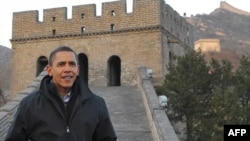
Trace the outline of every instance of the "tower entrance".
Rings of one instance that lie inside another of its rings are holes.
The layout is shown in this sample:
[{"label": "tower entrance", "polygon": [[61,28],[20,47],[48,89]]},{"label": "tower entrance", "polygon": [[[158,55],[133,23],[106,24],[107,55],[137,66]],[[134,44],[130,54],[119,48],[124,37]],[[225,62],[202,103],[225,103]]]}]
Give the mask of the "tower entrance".
[{"label": "tower entrance", "polygon": [[108,81],[108,86],[120,86],[121,84],[120,75],[121,77],[121,61],[119,57],[115,55],[113,56],[111,56],[108,61],[108,77],[107,75]]},{"label": "tower entrance", "polygon": [[88,60],[87,56],[83,53],[81,53],[78,55],[79,67],[79,75],[86,83],[87,85],[88,83]]}]

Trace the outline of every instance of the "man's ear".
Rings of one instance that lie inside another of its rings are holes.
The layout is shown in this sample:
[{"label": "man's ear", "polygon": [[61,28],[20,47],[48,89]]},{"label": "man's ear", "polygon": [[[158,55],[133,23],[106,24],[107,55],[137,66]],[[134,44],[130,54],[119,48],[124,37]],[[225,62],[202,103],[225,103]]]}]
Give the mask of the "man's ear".
[{"label": "man's ear", "polygon": [[49,76],[52,76],[52,67],[49,65],[47,65],[46,68],[46,70]]}]

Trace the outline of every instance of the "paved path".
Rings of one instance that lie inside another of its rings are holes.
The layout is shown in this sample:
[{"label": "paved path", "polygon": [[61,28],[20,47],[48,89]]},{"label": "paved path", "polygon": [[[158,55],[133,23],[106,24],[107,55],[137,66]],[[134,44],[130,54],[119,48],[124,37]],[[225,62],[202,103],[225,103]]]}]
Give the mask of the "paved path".
[{"label": "paved path", "polygon": [[106,102],[111,118],[113,124],[117,135],[118,137],[118,141],[153,141],[151,132],[149,126],[148,121],[145,110],[143,104],[142,98],[138,89],[138,88],[134,86],[130,86],[126,87],[125,86],[119,87],[103,87],[99,86],[97,87],[90,87],[94,93],[104,98]]}]

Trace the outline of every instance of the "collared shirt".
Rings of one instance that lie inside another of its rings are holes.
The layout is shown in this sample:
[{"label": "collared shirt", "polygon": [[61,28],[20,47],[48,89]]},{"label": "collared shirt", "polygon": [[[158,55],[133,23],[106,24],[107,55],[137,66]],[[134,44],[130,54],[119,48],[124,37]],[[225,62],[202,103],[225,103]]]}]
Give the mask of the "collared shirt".
[{"label": "collared shirt", "polygon": [[70,99],[70,95],[71,93],[70,92],[64,96],[63,95],[63,99],[64,103],[68,103],[68,102]]}]

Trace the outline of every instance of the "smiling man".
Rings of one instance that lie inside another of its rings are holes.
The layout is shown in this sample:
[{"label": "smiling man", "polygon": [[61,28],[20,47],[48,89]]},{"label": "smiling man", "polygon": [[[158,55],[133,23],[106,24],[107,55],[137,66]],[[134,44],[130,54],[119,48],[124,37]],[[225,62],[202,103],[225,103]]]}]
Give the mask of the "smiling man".
[{"label": "smiling man", "polygon": [[58,90],[60,95],[63,96],[65,96],[69,91],[73,85],[73,84],[75,81],[79,71],[78,63],[76,55],[77,56],[74,52],[70,51],[62,51],[58,52],[59,49],[66,49],[64,48],[59,48],[51,53],[49,61],[49,65],[47,67],[47,71],[49,75],[53,77],[53,79],[52,79]]},{"label": "smiling man", "polygon": [[85,83],[78,75],[79,69],[77,57],[76,53],[71,48],[63,46],[58,48],[51,52],[49,59],[49,63],[46,68],[48,75],[43,78],[39,90],[33,92],[28,96],[22,100],[19,107],[12,125],[11,126],[7,135],[5,141],[116,141],[117,138],[111,121],[109,115],[104,99],[92,93]]}]

